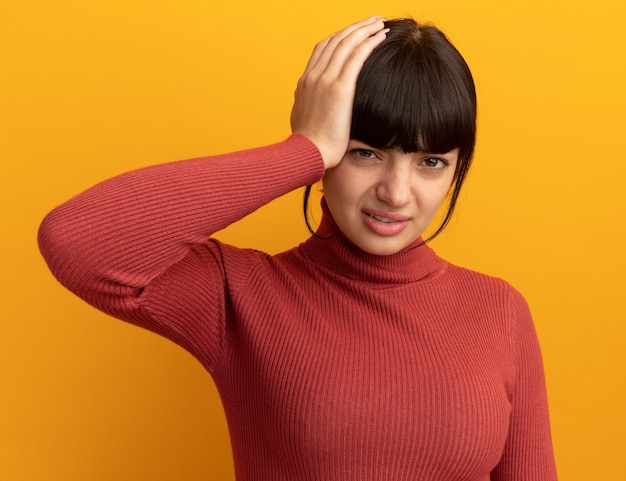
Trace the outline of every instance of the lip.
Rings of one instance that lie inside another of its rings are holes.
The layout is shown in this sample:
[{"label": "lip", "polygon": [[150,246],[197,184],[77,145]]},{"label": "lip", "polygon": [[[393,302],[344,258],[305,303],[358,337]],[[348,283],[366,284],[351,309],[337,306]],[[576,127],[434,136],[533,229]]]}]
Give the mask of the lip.
[{"label": "lip", "polygon": [[382,236],[393,236],[398,234],[406,228],[411,218],[400,214],[392,213],[378,209],[367,209],[362,211],[363,215],[363,221],[368,228],[375,233]]},{"label": "lip", "polygon": [[391,213],[387,211],[380,209],[373,208],[363,209],[363,213],[369,216],[375,216],[392,220],[398,222],[402,222],[410,220],[410,217],[395,213]]}]

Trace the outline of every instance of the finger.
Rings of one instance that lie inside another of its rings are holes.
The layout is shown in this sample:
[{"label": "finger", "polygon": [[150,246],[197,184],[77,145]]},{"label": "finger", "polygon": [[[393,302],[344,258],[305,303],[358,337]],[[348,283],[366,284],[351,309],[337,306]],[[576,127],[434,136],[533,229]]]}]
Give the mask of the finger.
[{"label": "finger", "polygon": [[[352,55],[355,49],[359,48],[364,42],[369,45],[373,43],[368,39],[385,29],[384,23],[382,19],[375,22],[362,25],[346,34],[336,36],[331,38],[321,54],[316,66],[310,72],[321,75],[322,73],[330,78],[337,78],[343,69],[346,62]],[[376,41],[381,40],[380,37],[376,37]]]},{"label": "finger", "polygon": [[308,62],[304,72],[302,76],[305,76],[310,73],[310,72],[318,63],[323,51],[330,40],[331,40],[332,36],[330,36],[325,39],[317,44],[314,49]]},{"label": "finger", "polygon": [[353,49],[346,60],[343,63],[341,71],[337,77],[339,81],[355,81],[359,74],[366,60],[370,56],[374,49],[384,41],[389,30],[387,27],[370,36]]},{"label": "finger", "polygon": [[[319,71],[324,71],[331,59],[337,47],[343,40],[354,32],[365,27],[371,27],[365,31],[371,31],[370,35],[381,28],[383,28],[383,18],[379,16],[375,16],[355,23],[333,34],[317,44],[309,61],[305,70],[304,75],[308,74],[315,68]],[[371,28],[379,23],[379,28]],[[359,39],[364,34],[360,34]]]}]

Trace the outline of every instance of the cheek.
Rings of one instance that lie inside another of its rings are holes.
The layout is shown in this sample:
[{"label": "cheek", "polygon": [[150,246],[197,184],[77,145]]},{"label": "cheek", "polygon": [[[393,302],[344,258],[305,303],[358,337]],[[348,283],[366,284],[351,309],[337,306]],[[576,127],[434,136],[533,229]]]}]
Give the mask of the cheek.
[{"label": "cheek", "polygon": [[419,190],[418,201],[422,209],[434,213],[442,206],[450,190],[450,185],[446,181],[439,184],[432,185],[428,188],[423,188]]},{"label": "cheek", "polygon": [[327,174],[322,181],[322,192],[325,198],[327,203],[330,205],[334,203],[338,193],[342,191],[341,190],[336,179],[331,176]]},{"label": "cheek", "polygon": [[355,176],[351,176],[336,168],[331,171],[327,172],[322,182],[324,196],[329,204],[342,204],[351,200],[357,197],[358,183]]},{"label": "cheek", "polygon": [[450,190],[449,191],[449,186],[446,185],[435,192],[433,194],[433,203],[436,204],[436,208],[439,208],[444,202]]},{"label": "cheek", "polygon": [[327,173],[322,182],[322,192],[328,208],[333,218],[337,219],[341,213],[340,206],[345,205],[347,200],[342,195],[342,185],[337,176]]}]

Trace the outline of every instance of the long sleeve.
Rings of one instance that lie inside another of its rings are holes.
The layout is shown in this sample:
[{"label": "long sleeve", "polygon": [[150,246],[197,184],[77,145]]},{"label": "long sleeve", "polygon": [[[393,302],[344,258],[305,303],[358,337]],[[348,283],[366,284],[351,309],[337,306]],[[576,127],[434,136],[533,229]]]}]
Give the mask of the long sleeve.
[{"label": "long sleeve", "polygon": [[522,296],[501,280],[450,265],[419,243],[390,256],[375,256],[360,250],[339,232],[326,209],[319,232],[336,232],[330,236],[313,236],[301,245],[276,256],[220,244],[209,236],[281,194],[320,179],[325,171],[319,152],[307,139],[294,135],[282,143],[245,152],[160,165],[125,174],[91,188],[48,214],[40,229],[40,247],[53,272],[64,285],[100,309],[163,335],[190,351],[210,371],[219,390],[228,420],[238,480],[315,481],[397,480],[556,481],[541,355],[529,310]]},{"label": "long sleeve", "polygon": [[[95,307],[122,319],[142,325],[182,343],[175,331],[191,329],[184,319],[175,319],[176,326],[158,327],[145,303],[152,283],[180,263],[199,272],[209,264],[205,256],[193,255],[193,246],[205,244],[210,235],[238,220],[275,198],[304,185],[318,181],[324,173],[323,161],[316,147],[304,136],[294,135],[277,144],[230,154],[181,161],[148,167],[120,175],[95,186],[64,203],[46,216],[39,230],[40,249],[52,272],[62,284]],[[204,272],[197,282],[210,284],[212,299],[205,300],[206,307],[223,304],[219,299],[221,277],[219,272]],[[190,313],[208,310],[199,305],[186,305]]]},{"label": "long sleeve", "polygon": [[514,388],[511,397],[511,412],[508,437],[501,460],[491,477],[492,481],[555,481],[557,477],[552,445],[548,406],[541,352],[529,309],[525,301],[517,291],[511,291],[510,314],[513,321],[510,334],[513,362],[516,367]]}]

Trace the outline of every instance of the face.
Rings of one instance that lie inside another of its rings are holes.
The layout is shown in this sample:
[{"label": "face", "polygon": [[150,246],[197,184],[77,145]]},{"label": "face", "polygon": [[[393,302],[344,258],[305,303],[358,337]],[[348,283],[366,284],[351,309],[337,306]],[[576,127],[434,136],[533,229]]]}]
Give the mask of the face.
[{"label": "face", "polygon": [[420,237],[432,220],[449,191],[458,159],[458,149],[441,154],[419,152],[407,153],[398,150],[373,148],[361,142],[351,140],[345,156],[337,166],[327,171],[323,180],[324,195],[329,209],[339,228],[349,240],[366,252],[377,255],[390,255],[402,250]]}]

